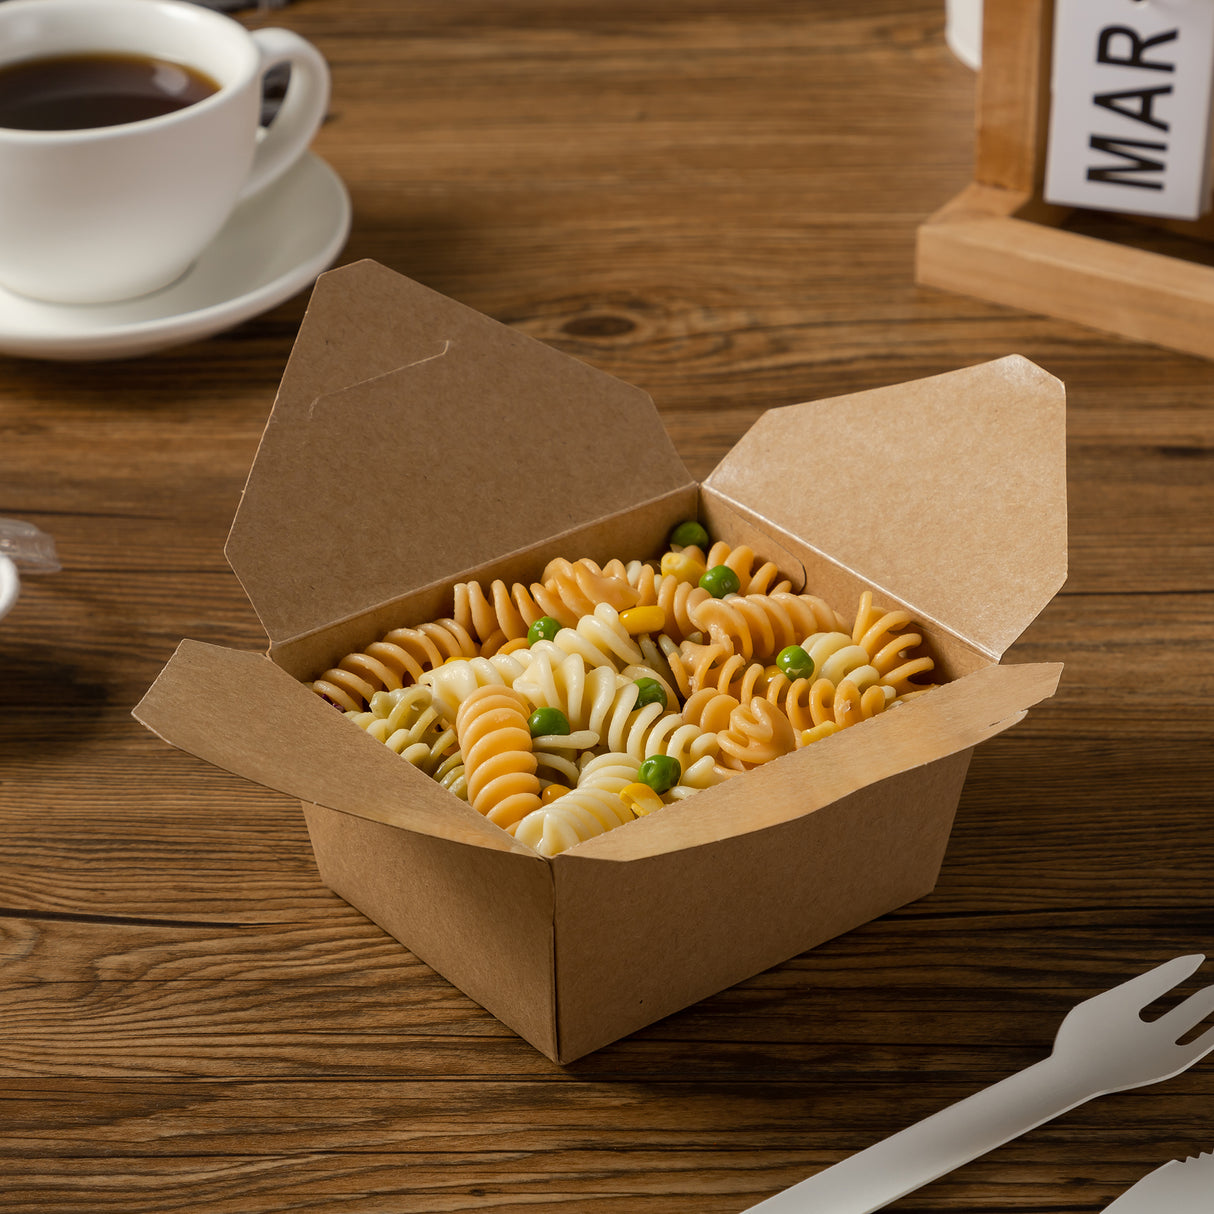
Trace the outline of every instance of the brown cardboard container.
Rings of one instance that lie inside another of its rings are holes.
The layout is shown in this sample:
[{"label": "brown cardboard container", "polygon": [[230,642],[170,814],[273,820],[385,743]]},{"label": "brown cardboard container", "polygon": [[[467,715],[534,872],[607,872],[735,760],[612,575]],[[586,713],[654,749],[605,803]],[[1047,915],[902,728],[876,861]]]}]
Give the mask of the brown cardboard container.
[{"label": "brown cardboard container", "polygon": [[[326,273],[316,285],[234,522],[227,552],[270,636],[267,655],[183,641],[134,714],[169,743],[302,801],[322,880],[551,1059],[567,1062],[929,892],[936,882],[973,746],[1015,723],[1057,687],[1059,664],[1000,665],[999,658],[1066,579],[1065,408],[1062,384],[1020,356],[905,384],[766,412],[701,486],[688,478],[647,395],[368,261]],[[337,714],[301,682],[396,625],[447,615],[449,586],[466,578],[534,579],[549,558],[656,556],[672,524],[698,514],[715,537],[750,546],[848,616],[865,587],[883,604],[907,606],[925,626],[946,684],[928,695],[549,859],[519,843]]]}]

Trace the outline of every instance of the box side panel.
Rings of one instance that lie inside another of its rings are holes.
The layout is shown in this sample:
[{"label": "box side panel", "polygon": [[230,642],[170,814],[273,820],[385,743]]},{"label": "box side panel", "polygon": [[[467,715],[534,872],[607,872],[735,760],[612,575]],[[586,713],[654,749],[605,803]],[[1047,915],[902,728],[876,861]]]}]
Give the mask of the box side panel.
[{"label": "box side panel", "polygon": [[[698,487],[690,485],[656,499],[487,563],[462,573],[455,581],[478,581],[487,589],[493,579],[530,584],[538,579],[547,562],[559,556],[574,560],[585,556],[602,564],[614,557],[627,560],[658,556],[669,530],[683,519],[697,515]],[[453,603],[450,581],[443,581],[388,601],[322,629],[271,647],[270,654],[275,663],[299,679],[312,679],[346,654],[360,649],[392,628],[450,616]]]},{"label": "box side panel", "polygon": [[738,839],[623,865],[605,862],[554,864],[557,884],[556,967],[560,1061],[571,1061],[678,1010],[930,892],[936,883],[972,750],[966,750],[860,790],[812,814]]},{"label": "box side panel", "polygon": [[556,865],[605,860],[634,862],[665,853],[682,854],[820,813],[860,790],[971,748],[1020,721],[1030,706],[1053,694],[1062,668],[1055,664],[990,665],[961,680],[944,685],[865,721],[755,768],[735,778],[666,806],[643,818],[574,846],[556,858]]},{"label": "box side panel", "polygon": [[556,1057],[552,953],[553,889],[550,866],[539,857],[496,853],[431,837],[304,803],[305,816],[320,874],[326,885],[408,948],[411,952],[547,1056]]},{"label": "box side panel", "polygon": [[153,685],[133,711],[136,718],[169,743],[208,762],[270,788],[374,820],[491,849],[529,854],[529,850],[349,721],[328,704],[261,655],[187,640],[182,642]]}]

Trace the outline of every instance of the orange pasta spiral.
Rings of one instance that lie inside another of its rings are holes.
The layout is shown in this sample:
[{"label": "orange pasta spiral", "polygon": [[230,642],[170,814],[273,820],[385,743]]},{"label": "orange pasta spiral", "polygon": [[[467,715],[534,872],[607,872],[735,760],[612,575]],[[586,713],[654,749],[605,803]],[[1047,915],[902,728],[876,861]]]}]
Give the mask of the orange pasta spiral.
[{"label": "orange pasta spiral", "polygon": [[740,583],[739,593],[743,595],[767,595],[790,590],[791,584],[787,579],[781,579],[777,566],[768,560],[755,569],[756,555],[749,546],[742,545],[732,548],[722,540],[711,545],[703,560],[707,568],[724,564],[737,575]]},{"label": "orange pasta spiral", "polygon": [[629,582],[625,571],[609,573],[587,558],[574,561],[559,558],[549,562],[542,575],[542,584],[559,595],[562,602],[579,616],[591,613],[599,603],[608,603],[619,612],[637,604],[637,592]]},{"label": "orange pasta spiral", "polygon": [[861,596],[852,633],[853,640],[868,653],[870,663],[878,672],[884,685],[892,688],[899,697],[929,689],[930,684],[912,682],[913,678],[934,671],[934,662],[930,656],[908,657],[909,652],[922,644],[922,635],[917,632],[899,632],[912,623],[912,615],[901,609],[885,612],[873,607],[871,591],[865,591]]},{"label": "orange pasta spiral", "polygon": [[657,574],[646,566],[646,571],[638,576],[639,605],[657,605],[664,611],[667,623],[664,633],[677,641],[682,641],[699,630],[692,617],[693,608],[712,597],[709,592],[698,585],[669,574]]},{"label": "orange pasta spiral", "polygon": [[529,626],[544,613],[520,584],[509,588],[504,581],[494,580],[487,591],[476,581],[458,583],[454,588],[453,618],[466,630],[477,638],[483,655],[490,656],[509,642],[525,638]]},{"label": "orange pasta spiral", "polygon": [[710,687],[692,693],[683,706],[683,715],[685,719],[698,726],[706,732],[717,733],[728,728],[733,709],[739,706],[739,701],[733,697],[714,688]]},{"label": "orange pasta spiral", "polygon": [[731,594],[719,599],[709,598],[697,604],[691,612],[692,621],[714,641],[749,660],[771,661],[780,650],[819,630],[844,627],[843,620],[834,609],[816,596],[779,591],[770,595],[760,594],[749,595]]},{"label": "orange pasta spiral", "polygon": [[770,678],[770,671],[763,663],[748,661],[743,655],[733,652],[728,645],[717,642],[707,644],[685,641],[679,649],[667,655],[668,664],[681,692],[686,696],[709,687],[729,694],[741,701],[745,701],[763,693]]},{"label": "orange pasta spiral", "polygon": [[529,586],[519,582],[509,586],[502,580],[494,580],[487,591],[476,581],[460,583],[454,587],[454,621],[477,638],[481,653],[487,655],[525,641],[529,626],[544,615],[555,617],[564,627],[575,627],[579,618],[592,612],[598,603],[606,602],[618,610],[633,606],[638,598],[624,571],[607,573],[587,557],[574,561],[558,557],[545,568],[540,581]]},{"label": "orange pasta spiral", "polygon": [[770,761],[794,750],[798,744],[796,732],[786,716],[775,705],[764,699],[756,699],[747,704],[740,704],[731,714],[729,727],[717,735],[721,752],[720,761],[722,765],[746,770]]},{"label": "orange pasta spiral", "polygon": [[327,670],[310,685],[314,691],[346,711],[362,711],[377,691],[394,690],[417,681],[424,672],[434,668],[453,657],[471,657],[478,653],[478,644],[471,634],[452,618],[419,624],[416,628],[397,628],[363,650],[348,654],[334,667]]},{"label": "orange pasta spiral", "polygon": [[537,765],[527,721],[528,712],[523,698],[511,688],[489,684],[473,690],[461,704],[457,713],[455,725],[466,774],[468,799],[473,808],[499,826],[508,829],[540,805],[540,781],[536,775]]}]

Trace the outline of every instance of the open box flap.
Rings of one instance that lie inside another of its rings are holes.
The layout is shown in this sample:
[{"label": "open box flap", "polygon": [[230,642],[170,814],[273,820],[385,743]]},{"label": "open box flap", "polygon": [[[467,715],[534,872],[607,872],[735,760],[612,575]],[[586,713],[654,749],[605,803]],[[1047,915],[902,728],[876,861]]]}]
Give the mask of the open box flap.
[{"label": "open box flap", "polygon": [[909,700],[855,727],[846,729],[738,777],[746,783],[746,800],[738,798],[733,779],[555,856],[554,866],[602,860],[628,861],[697,847],[775,825],[829,805],[868,785],[973,747],[1020,721],[1031,706],[1053,695],[1062,671],[1061,663],[992,665]]},{"label": "open box flap", "polygon": [[351,724],[333,720],[336,710],[260,654],[184,640],[132,714],[166,742],[226,770],[273,789],[356,816],[448,840],[502,851],[531,852],[376,740]]},{"label": "open box flap", "polygon": [[[273,642],[283,641],[621,510],[691,484],[648,394],[370,262],[325,275],[318,283],[231,529],[226,552]],[[367,372],[392,365],[370,379]]]},{"label": "open box flap", "polygon": [[770,526],[800,538],[850,571],[996,658],[1020,635],[1066,580],[1065,390],[1061,382],[1020,355],[890,387],[767,411],[708,477],[704,487]]}]

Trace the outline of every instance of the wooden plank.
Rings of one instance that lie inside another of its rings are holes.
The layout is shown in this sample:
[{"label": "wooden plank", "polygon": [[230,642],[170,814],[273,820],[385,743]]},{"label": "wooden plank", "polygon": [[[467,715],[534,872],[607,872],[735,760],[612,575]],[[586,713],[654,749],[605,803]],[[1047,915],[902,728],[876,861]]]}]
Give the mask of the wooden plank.
[{"label": "wooden plank", "polygon": [[1040,196],[1048,121],[1049,82],[1053,0],[986,0],[983,9],[983,52],[978,89],[974,180],[981,185]]},{"label": "wooden plank", "polygon": [[1015,218],[1022,196],[974,184],[926,222],[918,232],[916,276],[921,283],[984,298],[1009,306],[1037,311],[1205,358],[1214,355],[1214,268]]}]

